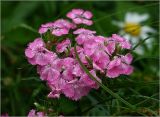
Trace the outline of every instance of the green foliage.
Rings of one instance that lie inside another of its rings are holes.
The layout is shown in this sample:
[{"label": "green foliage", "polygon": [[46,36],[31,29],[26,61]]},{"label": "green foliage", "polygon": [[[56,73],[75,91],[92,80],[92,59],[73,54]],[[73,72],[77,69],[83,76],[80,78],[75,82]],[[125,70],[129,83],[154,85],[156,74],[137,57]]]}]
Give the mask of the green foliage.
[{"label": "green foliage", "polygon": [[[33,108],[40,110],[45,110],[49,108],[54,109],[49,115],[76,115],[83,116],[116,116],[123,115],[128,116],[145,115],[147,116],[158,115],[159,105],[159,87],[158,89],[159,81],[159,44],[158,35],[154,35],[152,39],[154,39],[152,44],[153,48],[149,50],[145,49],[145,54],[140,56],[132,51],[134,58],[133,64],[134,68],[134,73],[130,76],[121,76],[116,79],[102,78],[104,86],[100,89],[91,91],[88,96],[84,97],[79,101],[72,101],[63,96],[59,99],[48,99],[46,95],[50,92],[45,83],[40,80],[38,75],[36,72],[36,67],[29,65],[24,54],[24,50],[29,42],[40,36],[37,32],[39,26],[43,23],[53,21],[59,18],[65,18],[65,14],[73,8],[80,8],[92,11],[94,15],[93,19],[95,25],[90,27],[90,29],[96,29],[99,35],[109,36],[113,33],[117,33],[119,30],[116,26],[112,25],[112,20],[119,20],[123,21],[126,12],[132,11],[142,13],[150,13],[150,19],[142,24],[151,26],[157,30],[157,33],[159,28],[158,9],[159,3],[155,1],[135,1],[131,2],[115,1],[65,1],[18,1],[14,2],[10,1],[2,1],[1,4],[1,51],[1,108],[1,113],[7,113],[11,116],[26,116],[29,111]],[[139,45],[145,45],[145,41],[142,41],[132,48],[136,47]],[[131,103],[135,108],[134,110],[130,108]],[[73,41],[74,43],[74,37],[72,37]]]}]

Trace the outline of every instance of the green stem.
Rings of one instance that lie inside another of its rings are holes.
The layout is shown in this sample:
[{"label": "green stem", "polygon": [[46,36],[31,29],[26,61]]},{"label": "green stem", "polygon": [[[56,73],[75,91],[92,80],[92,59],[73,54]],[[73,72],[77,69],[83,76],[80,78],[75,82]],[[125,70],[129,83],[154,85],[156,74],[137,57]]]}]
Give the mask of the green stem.
[{"label": "green stem", "polygon": [[[76,48],[76,44],[75,43],[74,50],[76,55],[76,59],[77,59],[79,63],[82,68],[91,79],[97,82],[98,85],[99,83],[100,87],[101,87],[108,93],[112,95],[112,96],[116,98],[126,105],[132,110],[142,115],[145,115],[138,110],[142,108],[136,108],[136,106],[131,104],[122,98],[117,94],[113,92],[111,91],[113,90],[111,90],[107,87],[98,81],[89,71],[81,61],[77,52]],[[158,114],[151,112],[155,115],[156,115]]]},{"label": "green stem", "polygon": [[135,110],[135,106],[134,106],[128,102],[126,101],[118,95],[110,90],[110,89],[98,81],[89,71],[83,64],[80,59],[77,52],[76,47],[75,45],[74,50],[76,54],[76,57],[79,63],[82,68],[86,73],[86,74],[100,85],[103,89],[114,97],[118,99],[132,109]]},{"label": "green stem", "polygon": [[131,49],[131,51],[135,50],[138,46],[142,44],[147,40],[150,38],[155,36],[155,34],[153,34],[153,35],[146,38],[142,40]]}]

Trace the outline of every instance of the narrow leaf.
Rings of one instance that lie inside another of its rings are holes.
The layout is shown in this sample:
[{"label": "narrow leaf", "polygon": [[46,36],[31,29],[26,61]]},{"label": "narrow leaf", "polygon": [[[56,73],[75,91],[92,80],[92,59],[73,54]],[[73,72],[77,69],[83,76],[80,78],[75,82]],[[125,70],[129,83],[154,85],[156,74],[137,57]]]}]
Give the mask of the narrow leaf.
[{"label": "narrow leaf", "polygon": [[24,28],[31,31],[35,33],[38,33],[38,31],[30,26],[26,24],[22,23],[24,24],[20,24],[19,27]]}]

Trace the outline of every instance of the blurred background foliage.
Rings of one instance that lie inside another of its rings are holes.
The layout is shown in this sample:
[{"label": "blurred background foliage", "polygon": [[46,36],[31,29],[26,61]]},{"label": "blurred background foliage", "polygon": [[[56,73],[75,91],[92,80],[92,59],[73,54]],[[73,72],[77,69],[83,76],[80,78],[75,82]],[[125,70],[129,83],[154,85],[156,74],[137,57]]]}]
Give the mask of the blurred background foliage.
[{"label": "blurred background foliage", "polygon": [[[28,63],[24,55],[24,50],[29,42],[33,41],[35,38],[41,36],[36,32],[42,23],[53,21],[59,18],[65,18],[65,14],[73,8],[80,8],[92,11],[94,15],[93,19],[96,23],[91,28],[96,29],[98,34],[108,36],[119,31],[119,29],[111,23],[113,19],[123,21],[126,12],[132,11],[140,13],[146,13],[150,14],[150,19],[145,24],[152,27],[158,31],[159,27],[159,8],[158,10],[159,5],[158,1],[145,1],[141,0],[125,2],[119,1],[69,1],[65,0],[66,1],[14,1],[16,2],[8,1],[1,1],[1,113],[7,113],[12,116],[23,116],[27,114],[31,108],[36,108],[41,111],[42,107],[48,108],[48,107],[52,108],[55,115],[85,115],[100,116],[106,115],[110,116],[117,115],[139,115],[138,113],[131,110],[119,101],[103,91],[103,89],[95,90],[91,91],[88,96],[84,97],[79,101],[75,102],[68,99],[63,96],[59,99],[47,99],[46,95],[48,94],[49,90],[45,84],[45,83],[39,80],[39,76],[36,72],[36,68]],[[134,73],[130,76],[122,76],[116,79],[104,79],[103,83],[113,91],[132,104],[143,108],[139,111],[145,115],[157,115],[159,110],[159,88],[158,90],[159,82],[159,45],[158,34],[153,42],[153,49],[141,56],[134,54],[134,60],[133,65],[135,68]]]}]

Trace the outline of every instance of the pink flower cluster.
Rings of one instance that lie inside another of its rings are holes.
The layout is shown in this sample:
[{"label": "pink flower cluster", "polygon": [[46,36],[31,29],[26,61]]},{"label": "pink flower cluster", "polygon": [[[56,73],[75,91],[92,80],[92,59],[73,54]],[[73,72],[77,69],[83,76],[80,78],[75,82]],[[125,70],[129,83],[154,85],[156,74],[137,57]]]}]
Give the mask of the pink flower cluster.
[{"label": "pink flower cluster", "polygon": [[[67,13],[67,17],[73,21],[71,21],[64,19],[60,19],[54,22],[46,23],[47,24],[42,24],[39,30],[39,34],[43,34],[49,31],[55,37],[54,42],[57,41],[56,46],[51,45],[55,49],[51,50],[47,49],[47,42],[44,42],[42,38],[36,38],[33,42],[29,43],[25,51],[25,54],[30,64],[37,65],[37,71],[40,76],[41,80],[47,81],[47,84],[51,90],[51,91],[48,95],[49,98],[59,98],[61,93],[73,100],[79,100],[83,96],[87,95],[91,89],[98,89],[99,87],[97,83],[89,77],[81,67],[76,58],[73,45],[73,42],[75,42],[79,45],[76,46],[78,54],[82,62],[89,70],[92,75],[101,83],[101,80],[96,74],[99,70],[101,74],[105,74],[106,77],[113,78],[117,77],[122,74],[126,75],[130,75],[133,71],[133,67],[130,65],[133,59],[130,53],[121,54],[122,51],[131,49],[131,44],[127,40],[120,36],[114,33],[111,37],[105,37],[96,35],[96,31],[91,30],[83,28],[76,28],[80,26],[79,24],[87,25],[91,25],[94,23],[91,19],[93,15],[90,11],[85,11],[81,9],[73,9],[71,12]],[[59,42],[58,38],[60,37],[65,39],[63,41]],[[73,37],[69,37],[70,34]]]},{"label": "pink flower cluster", "polygon": [[37,111],[33,109],[29,111],[28,116],[29,117],[47,117],[47,115],[43,112],[35,112]]}]

